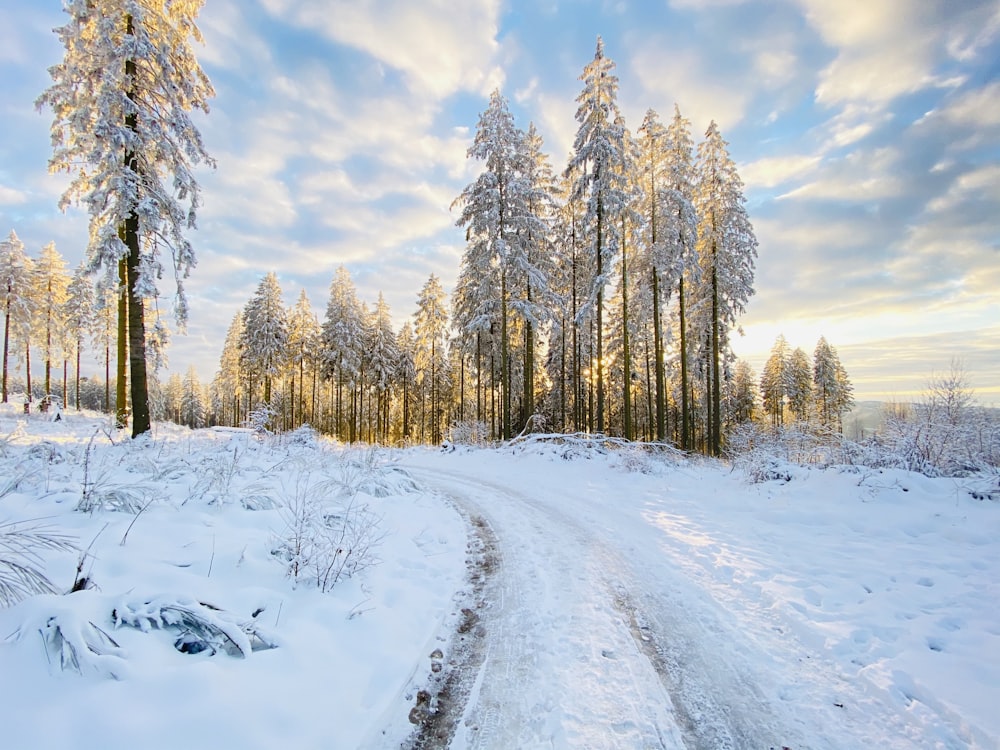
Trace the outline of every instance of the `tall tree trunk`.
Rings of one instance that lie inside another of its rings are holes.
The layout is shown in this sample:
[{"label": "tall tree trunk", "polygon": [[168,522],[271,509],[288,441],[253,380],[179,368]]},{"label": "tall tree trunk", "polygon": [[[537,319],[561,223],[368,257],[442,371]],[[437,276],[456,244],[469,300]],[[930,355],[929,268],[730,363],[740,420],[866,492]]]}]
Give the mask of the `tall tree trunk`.
[{"label": "tall tree trunk", "polygon": [[652,371],[655,367],[651,367],[648,334],[648,330],[644,338],[644,351],[646,383],[646,427],[645,432],[647,440],[663,440],[654,431],[656,427],[654,419],[654,402],[653,378]]},{"label": "tall tree trunk", "polygon": [[604,362],[603,357],[603,311],[604,285],[602,280],[603,274],[603,242],[604,218],[603,195],[599,194],[597,203],[596,266],[596,274],[599,281],[598,286],[596,305],[596,349],[596,363],[597,371],[596,394],[597,400],[596,427],[597,433],[603,433],[605,428]]},{"label": "tall tree trunk", "polygon": [[8,363],[10,332],[10,302],[9,297],[11,289],[8,286],[8,298],[5,309],[5,320],[3,350],[2,377],[2,403],[8,403]]},{"label": "tall tree trunk", "polygon": [[628,325],[628,285],[626,247],[625,242],[625,219],[623,215],[622,222],[622,308],[623,358],[623,408],[624,436],[626,440],[633,440],[631,386],[631,373],[632,369]]},{"label": "tall tree trunk", "polygon": [[501,273],[501,396],[502,422],[502,439],[507,440],[511,438],[511,390],[509,360],[508,320],[508,308],[506,274],[506,270],[502,268]]},{"label": "tall tree trunk", "polygon": [[80,394],[80,370],[81,360],[82,340],[78,337],[76,348],[75,388],[75,402],[77,411],[81,411]]},{"label": "tall tree trunk", "polygon": [[27,393],[26,397],[28,405],[33,402],[33,397],[31,373],[30,343],[25,344],[26,382],[26,387]]},{"label": "tall tree trunk", "polygon": [[561,325],[560,334],[561,338],[560,359],[560,429],[563,430],[567,427],[566,411],[566,390],[568,385],[566,375],[566,320],[564,315],[561,319]]},{"label": "tall tree trunk", "polygon": [[681,386],[681,437],[680,442],[682,450],[688,450],[692,449],[691,436],[691,405],[689,395],[690,391],[688,363],[685,284],[682,272],[679,282],[678,307],[679,323]]},{"label": "tall tree trunk", "polygon": [[105,413],[110,413],[110,345],[108,339],[105,346],[105,394],[104,409]]},{"label": "tall tree trunk", "polygon": [[659,274],[654,264],[652,271],[652,310],[654,334],[655,403],[656,439],[663,442],[666,438],[666,400],[664,350],[663,349],[660,307]]},{"label": "tall tree trunk", "polygon": [[440,441],[438,434],[437,403],[438,395],[437,388],[436,349],[436,334],[431,341],[431,441],[437,445]]},{"label": "tall tree trunk", "polygon": [[[124,242],[129,251],[126,260],[128,280],[128,321],[129,359],[131,379],[132,425],[132,437],[137,437],[149,431],[151,426],[149,410],[145,345],[144,302],[139,292],[140,272],[139,222],[137,213],[134,209],[124,222]],[[139,170],[137,153],[127,150],[125,156],[126,168],[138,177]],[[134,133],[138,130],[137,116],[130,112],[125,119],[126,128]],[[133,81],[136,74],[135,60],[129,59],[125,65],[126,78]],[[134,34],[132,17],[128,15],[126,35]],[[130,90],[126,95],[131,100],[135,100],[135,90]]]},{"label": "tall tree trunk", "polygon": [[481,340],[481,331],[477,331],[476,336],[476,420],[480,423],[484,421],[483,414],[483,390]]},{"label": "tall tree trunk", "polygon": [[[44,365],[45,379],[45,397],[46,399],[52,394],[51,379],[52,368],[51,363],[52,341],[52,325],[51,312],[47,312],[46,329],[45,366]],[[48,284],[48,295],[51,295],[51,283]]]},{"label": "tall tree trunk", "polygon": [[[525,323],[524,343],[525,347],[523,383],[522,410],[522,428],[526,426],[534,411],[534,331],[532,322],[526,318]],[[531,304],[531,289],[529,280],[527,285],[526,294],[527,303]]]},{"label": "tall tree trunk", "polygon": [[713,247],[713,266],[711,282],[712,286],[712,388],[711,399],[710,451],[713,456],[719,456],[721,452],[721,399],[720,366],[720,332],[718,279],[714,262],[715,251]]},{"label": "tall tree trunk", "polygon": [[[119,286],[117,332],[116,394],[116,425],[120,428],[126,427],[128,423],[127,398],[128,344],[128,276],[126,262],[123,258],[119,263]],[[124,242],[124,226],[120,230],[120,236]]]},{"label": "tall tree trunk", "polygon": [[459,417],[460,422],[465,422],[465,381],[466,359],[463,345],[462,351],[460,353],[460,394]]}]

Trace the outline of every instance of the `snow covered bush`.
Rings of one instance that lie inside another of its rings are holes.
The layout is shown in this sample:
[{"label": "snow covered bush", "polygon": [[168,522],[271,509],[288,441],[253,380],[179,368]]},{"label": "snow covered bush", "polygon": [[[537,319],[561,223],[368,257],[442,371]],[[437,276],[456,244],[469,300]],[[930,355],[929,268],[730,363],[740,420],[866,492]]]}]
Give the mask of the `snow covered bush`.
[{"label": "snow covered bush", "polygon": [[342,497],[351,497],[361,492],[374,497],[381,497],[415,491],[416,485],[410,476],[400,468],[389,465],[389,453],[375,445],[364,448],[347,448],[341,452],[338,467],[339,476],[337,490]]},{"label": "snow covered bush", "polygon": [[170,631],[174,636],[174,647],[182,653],[215,655],[220,652],[233,656],[245,658],[253,651],[276,647],[274,640],[258,628],[254,620],[239,622],[232,616],[214,605],[184,597],[159,596],[146,599],[124,601],[113,609],[112,618],[116,627],[129,626],[147,632],[157,629]]},{"label": "snow covered bush", "polygon": [[246,426],[253,431],[254,434],[260,439],[272,435],[272,428],[279,413],[271,404],[266,403],[262,403],[250,411],[246,420]]},{"label": "snow covered bush", "polygon": [[39,635],[50,670],[56,666],[59,670],[121,679],[126,667],[123,651],[113,637],[94,621],[104,619],[97,614],[96,598],[87,591],[66,596],[40,596],[22,604],[23,611],[19,625],[6,639],[10,643],[24,642],[30,645],[37,644]]},{"label": "snow covered bush", "polygon": [[485,422],[474,420],[467,420],[454,423],[449,430],[448,435],[448,441],[456,445],[465,445],[481,447],[487,445],[490,439],[490,428]]},{"label": "snow covered bush", "polygon": [[932,378],[924,398],[917,404],[889,404],[884,408],[882,426],[878,435],[868,441],[867,450],[875,455],[880,463],[919,472],[929,476],[962,477],[985,471],[995,471],[1000,465],[1000,412],[974,404],[973,395],[963,370],[954,364],[949,374]]},{"label": "snow covered bush", "polygon": [[41,555],[44,551],[75,550],[75,540],[70,536],[37,521],[9,522],[0,524],[0,606],[7,607],[31,595],[42,593],[54,593],[55,588],[43,572],[43,559]]},{"label": "snow covered bush", "polygon": [[311,581],[322,592],[331,591],[343,578],[348,578],[380,562],[376,552],[385,536],[381,528],[381,518],[353,492],[347,496],[337,493],[337,483],[329,481],[312,483],[308,475],[298,477],[295,490],[282,513],[286,528],[273,541],[272,554],[286,563],[286,573],[297,585],[300,580]]}]

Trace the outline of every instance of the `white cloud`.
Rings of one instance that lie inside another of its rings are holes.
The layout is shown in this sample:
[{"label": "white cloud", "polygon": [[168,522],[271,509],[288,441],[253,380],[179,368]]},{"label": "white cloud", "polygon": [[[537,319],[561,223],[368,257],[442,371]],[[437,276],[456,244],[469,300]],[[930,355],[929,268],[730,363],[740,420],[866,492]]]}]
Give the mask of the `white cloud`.
[{"label": "white cloud", "polygon": [[493,61],[500,48],[496,40],[499,20],[499,0],[469,0],[459,3],[442,0],[414,3],[409,0],[374,0],[362,3],[355,0],[307,0],[300,2],[285,0],[265,0],[264,5],[278,19],[293,22],[305,28],[318,30],[333,41],[365,52],[394,69],[402,72],[413,87],[439,100],[461,90],[485,93],[502,83],[502,75]]},{"label": "white cloud", "polygon": [[842,200],[854,202],[875,201],[900,195],[904,192],[905,186],[898,169],[901,155],[897,148],[888,147],[872,151],[864,150],[856,151],[841,159],[829,160],[824,164],[818,179],[794,189],[780,197],[785,198],[832,200]]},{"label": "white cloud", "polygon": [[978,128],[996,127],[1000,125],[1000,81],[995,81],[980,88],[963,92],[943,108],[937,113],[951,123]]},{"label": "white cloud", "polygon": [[989,164],[963,174],[953,182],[946,193],[936,198],[928,204],[928,210],[934,213],[946,213],[954,211],[961,206],[966,205],[973,201],[985,201],[994,203],[1000,209],[1000,164]]},{"label": "white cloud", "polygon": [[728,78],[711,74],[705,53],[693,48],[679,48],[660,39],[651,39],[640,45],[633,51],[627,75],[638,80],[646,97],[653,100],[648,106],[669,111],[674,103],[678,104],[683,115],[691,121],[696,138],[703,133],[711,121],[715,120],[723,132],[741,121],[755,92],[738,75]]},{"label": "white cloud", "polygon": [[829,105],[859,102],[885,104],[901,95],[934,86],[953,87],[961,80],[937,73],[939,63],[950,56],[963,55],[981,46],[981,41],[960,43],[982,24],[983,8],[993,5],[992,0],[979,0],[959,9],[946,0],[924,0],[919,3],[903,0],[797,0],[810,24],[818,31],[825,42],[837,51],[837,56],[820,74],[815,94],[818,102]]},{"label": "white cloud", "polygon": [[739,170],[741,178],[748,188],[771,188],[793,180],[800,179],[815,170],[821,162],[821,157],[814,155],[789,155],[783,156],[763,158],[741,166]]},{"label": "white cloud", "polygon": [[18,205],[27,202],[29,196],[24,191],[11,188],[4,185],[0,184],[0,205]]},{"label": "white cloud", "polygon": [[259,35],[247,24],[245,11],[241,4],[227,0],[212,0],[205,8],[199,18],[198,25],[205,39],[205,45],[194,44],[195,53],[202,66],[210,65],[229,70],[246,72],[251,69],[270,66],[272,59],[270,48]]}]

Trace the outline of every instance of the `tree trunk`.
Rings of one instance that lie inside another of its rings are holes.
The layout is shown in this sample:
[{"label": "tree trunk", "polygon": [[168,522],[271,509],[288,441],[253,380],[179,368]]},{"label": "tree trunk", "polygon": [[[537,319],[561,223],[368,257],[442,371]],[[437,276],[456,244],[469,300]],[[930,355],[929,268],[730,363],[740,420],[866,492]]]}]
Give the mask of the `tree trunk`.
[{"label": "tree trunk", "polygon": [[2,377],[2,403],[8,403],[8,363],[10,332],[10,303],[9,298],[10,290],[8,286],[8,300],[5,309],[5,320],[3,350]]},{"label": "tree trunk", "polygon": [[622,301],[623,363],[623,406],[624,438],[628,440],[633,440],[631,386],[631,361],[628,322],[628,285],[625,237],[625,220],[623,216],[622,221]]},{"label": "tree trunk", "polygon": [[678,303],[680,348],[681,390],[681,438],[680,442],[682,450],[691,450],[691,406],[689,396],[690,387],[689,381],[686,315],[686,304],[683,271],[679,283]]},{"label": "tree trunk", "polygon": [[76,353],[75,384],[75,400],[77,411],[81,411],[80,396],[80,371],[81,357],[82,341],[79,337],[77,340]]},{"label": "tree trunk", "polygon": [[714,262],[715,253],[713,248],[712,293],[712,388],[711,399],[710,451],[712,456],[719,456],[721,452],[721,395],[720,372],[720,333],[718,280]]},{"label": "tree trunk", "polygon": [[26,388],[27,392],[26,399],[28,404],[32,403],[33,399],[31,373],[30,343],[25,345],[26,380]]},{"label": "tree trunk", "polygon": [[[51,375],[52,369],[51,362],[52,340],[52,326],[51,313],[49,313],[46,323],[46,333],[45,364],[44,368],[45,376],[45,395],[46,399],[52,393],[51,380]],[[51,283],[48,289],[48,294],[51,295]]]},{"label": "tree trunk", "polygon": [[132,409],[132,437],[137,437],[149,431],[151,427],[148,397],[147,370],[145,348],[144,302],[138,293],[140,269],[139,264],[138,217],[134,213],[126,222],[126,235],[131,239],[130,252],[127,262],[129,281],[128,319],[129,347],[129,359],[131,379],[130,386]]},{"label": "tree trunk", "polygon": [[663,442],[666,438],[666,408],[665,369],[660,313],[659,274],[654,265],[652,272],[652,308],[654,335],[654,354],[655,388],[656,393],[655,400],[656,439]]},{"label": "tree trunk", "polygon": [[[126,262],[123,258],[119,263],[119,285],[117,335],[116,392],[116,426],[121,429],[128,425],[127,403],[127,374],[128,362],[127,358],[128,346],[128,297],[127,290],[128,280]],[[124,228],[120,228],[120,234],[124,242]]]},{"label": "tree trunk", "polygon": [[508,318],[508,307],[506,277],[506,271],[502,269],[501,274],[501,399],[502,421],[502,440],[508,440],[511,436],[511,391],[509,361]]},{"label": "tree trunk", "polygon": [[596,410],[596,431],[603,434],[605,427],[604,365],[603,358],[603,301],[604,289],[603,281],[599,281],[603,275],[603,225],[604,219],[603,196],[599,194],[597,205],[596,264],[596,273],[599,280],[596,305],[596,342],[597,348],[596,364],[597,372],[596,395],[597,399]]}]

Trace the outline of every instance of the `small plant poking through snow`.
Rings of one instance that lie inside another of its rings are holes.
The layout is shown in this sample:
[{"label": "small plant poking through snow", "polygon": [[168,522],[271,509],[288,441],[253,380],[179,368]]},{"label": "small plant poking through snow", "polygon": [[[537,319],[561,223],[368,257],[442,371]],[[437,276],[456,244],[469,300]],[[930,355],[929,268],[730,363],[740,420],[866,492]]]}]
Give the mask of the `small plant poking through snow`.
[{"label": "small plant poking through snow", "polygon": [[53,585],[42,571],[43,563],[41,552],[75,549],[75,539],[45,524],[34,521],[17,523],[11,522],[0,524],[0,606],[7,607],[31,595],[55,592]]},{"label": "small plant poking through snow", "polygon": [[254,434],[259,439],[263,439],[272,435],[271,428],[278,413],[276,409],[270,404],[262,403],[250,411],[246,421],[246,425]]},{"label": "small plant poking through snow", "polygon": [[285,528],[274,540],[271,553],[286,564],[286,573],[296,584],[301,580],[311,581],[323,593],[330,591],[344,578],[348,578],[380,562],[376,552],[385,536],[380,527],[382,519],[353,493],[347,497],[335,492],[339,483],[328,481],[312,482],[308,473],[298,476],[293,493],[283,512]]}]

